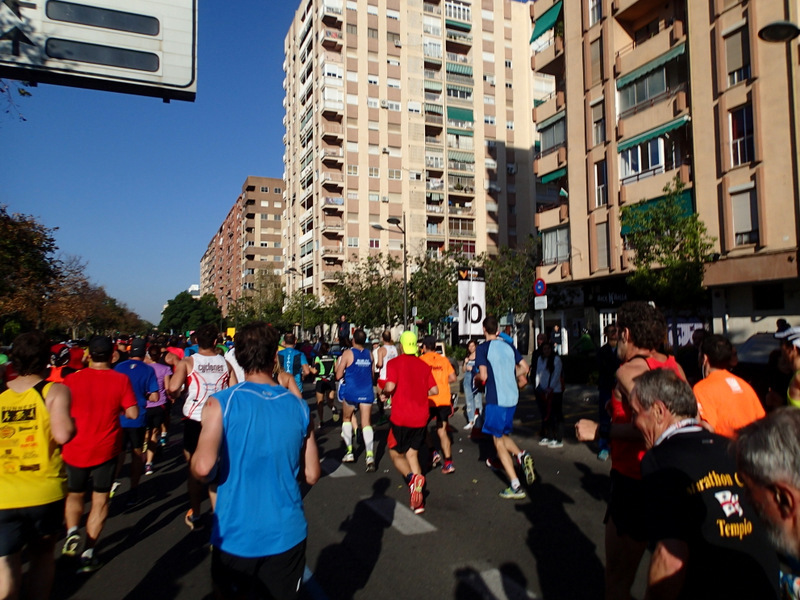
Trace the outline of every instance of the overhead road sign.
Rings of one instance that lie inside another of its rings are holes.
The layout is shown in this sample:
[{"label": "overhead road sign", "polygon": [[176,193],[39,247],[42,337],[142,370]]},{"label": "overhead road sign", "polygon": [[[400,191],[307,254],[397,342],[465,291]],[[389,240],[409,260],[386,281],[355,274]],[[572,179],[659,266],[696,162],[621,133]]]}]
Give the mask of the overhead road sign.
[{"label": "overhead road sign", "polygon": [[98,0],[82,0],[78,3],[59,0],[0,0],[0,77],[35,82],[86,88],[180,100],[194,101],[196,94],[197,0],[130,0],[120,3]]}]

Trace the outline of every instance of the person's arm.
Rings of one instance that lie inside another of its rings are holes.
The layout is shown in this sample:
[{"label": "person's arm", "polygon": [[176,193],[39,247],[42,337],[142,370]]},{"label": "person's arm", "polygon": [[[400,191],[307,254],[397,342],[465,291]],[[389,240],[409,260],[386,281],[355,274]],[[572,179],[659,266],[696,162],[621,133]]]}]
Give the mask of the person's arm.
[{"label": "person's arm", "polygon": [[229,376],[228,379],[228,387],[235,385],[239,382],[234,369],[230,363],[226,361]]},{"label": "person's arm", "polygon": [[438,394],[439,392],[438,386],[435,385],[428,389],[428,396],[434,396]]},{"label": "person's arm", "polygon": [[653,552],[648,573],[648,585],[644,600],[671,600],[678,597],[684,586],[686,575],[686,567],[689,556],[688,546],[685,542],[674,539],[666,539],[658,542]]},{"label": "person's arm", "polygon": [[167,392],[171,397],[176,398],[180,395],[181,390],[191,369],[191,364],[194,364],[190,357],[179,361],[174,370],[173,376],[170,379],[170,383]]},{"label": "person's arm", "polygon": [[523,358],[517,364],[515,368],[516,370],[516,374],[517,384],[520,389],[525,387],[528,383],[527,379],[527,375],[530,369],[527,363]]},{"label": "person's arm", "polygon": [[335,370],[335,376],[336,380],[341,380],[347,367],[351,364],[353,355],[350,349],[344,351],[340,358],[337,362]]},{"label": "person's arm", "polygon": [[381,346],[378,350],[377,354],[377,358],[376,365],[378,369],[382,369],[387,351],[385,347]]},{"label": "person's arm", "polygon": [[138,405],[134,405],[129,407],[125,410],[124,415],[127,419],[134,420],[138,418],[139,414],[139,409]]},{"label": "person's arm", "polygon": [[396,384],[395,383],[391,381],[387,381],[387,382],[384,388],[383,392],[387,397],[392,395],[394,392],[396,388]]},{"label": "person's arm", "polygon": [[305,483],[309,485],[314,485],[319,479],[321,475],[321,469],[318,450],[313,429],[313,423],[310,423],[308,435],[303,445],[301,455],[301,459],[303,470]]},{"label": "person's arm", "polygon": [[299,398],[302,398],[302,394],[298,387],[294,376],[285,371],[281,371],[278,376],[278,384],[286,388],[289,392],[293,394]]},{"label": "person's arm", "polygon": [[[457,381],[457,377],[454,370],[450,364],[450,368],[448,376],[448,383],[453,383]],[[448,363],[449,365],[449,360]]]},{"label": "person's arm", "polygon": [[49,389],[45,399],[45,403],[49,414],[51,433],[54,440],[60,445],[62,445],[69,441],[75,435],[75,424],[70,414],[71,398],[70,390],[65,385],[58,383],[54,383]]},{"label": "person's arm", "polygon": [[159,397],[159,393],[160,392],[156,391],[149,394],[148,393],[147,401],[150,405],[158,401]]},{"label": "person's arm", "polygon": [[485,384],[488,379],[488,369],[486,366],[482,365],[478,368],[479,373],[479,377],[481,381]]},{"label": "person's arm", "polygon": [[215,397],[211,395],[203,408],[201,416],[201,422],[202,426],[196,450],[191,459],[190,468],[193,475],[201,482],[206,482],[213,478],[215,468],[219,455],[223,432],[222,413],[220,405]]}]

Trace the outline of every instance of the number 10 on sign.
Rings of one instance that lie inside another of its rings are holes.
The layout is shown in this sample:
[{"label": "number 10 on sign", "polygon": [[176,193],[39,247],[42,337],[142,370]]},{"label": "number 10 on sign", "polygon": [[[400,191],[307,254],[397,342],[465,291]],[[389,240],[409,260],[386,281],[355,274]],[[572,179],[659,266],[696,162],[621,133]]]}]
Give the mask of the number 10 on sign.
[{"label": "number 10 on sign", "polygon": [[483,269],[475,268],[458,268],[458,275],[459,336],[480,336],[483,332],[482,324],[485,316],[485,273]]}]

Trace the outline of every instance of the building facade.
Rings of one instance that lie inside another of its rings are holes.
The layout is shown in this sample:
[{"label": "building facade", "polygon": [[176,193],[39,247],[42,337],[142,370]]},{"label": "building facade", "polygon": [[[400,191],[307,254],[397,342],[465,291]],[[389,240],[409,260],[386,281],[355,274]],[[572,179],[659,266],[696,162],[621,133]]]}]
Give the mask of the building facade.
[{"label": "building facade", "polygon": [[535,96],[548,94],[546,77],[533,77],[529,67],[531,22],[529,5],[517,2],[438,0],[303,0],[285,39],[285,108],[286,264],[303,275],[285,280],[289,294],[297,289],[316,294],[322,302],[330,301],[337,274],[358,259],[381,252],[402,261],[403,234],[386,219],[405,221],[409,256],[438,256],[450,248],[471,256],[524,242],[534,230],[535,182],[531,169],[535,132],[530,111]]},{"label": "building facade", "polygon": [[684,201],[697,213],[715,240],[714,260],[707,265],[704,283],[711,289],[713,329],[739,342],[756,332],[774,330],[775,318],[800,315],[800,285],[798,281],[798,230],[797,125],[795,116],[796,55],[790,60],[785,47],[763,43],[756,35],[766,23],[787,18],[783,4],[769,0],[667,0],[590,0],[579,2],[540,0],[530,5],[534,26],[531,41],[533,71],[551,78],[556,92],[533,110],[542,145],[533,165],[538,181],[560,188],[559,201],[541,206],[535,221],[542,235],[544,262],[536,271],[554,290],[568,291],[573,304],[550,317],[571,332],[587,325],[596,331],[613,318],[616,307],[629,296],[623,280],[632,268],[620,224],[620,208],[642,202],[658,202],[665,186],[678,177],[685,186]]},{"label": "building facade", "polygon": [[201,260],[200,295],[210,293],[216,296],[224,316],[228,314],[230,304],[256,290],[261,274],[283,276],[283,238],[284,184],[282,179],[248,176],[241,188],[241,192],[225,219],[211,240]]}]

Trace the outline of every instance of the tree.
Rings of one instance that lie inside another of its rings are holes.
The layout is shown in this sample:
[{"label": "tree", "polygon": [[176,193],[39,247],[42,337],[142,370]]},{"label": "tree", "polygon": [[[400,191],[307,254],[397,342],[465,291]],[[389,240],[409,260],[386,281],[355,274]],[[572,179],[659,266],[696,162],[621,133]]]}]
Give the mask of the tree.
[{"label": "tree", "polygon": [[260,320],[270,323],[277,327],[282,326],[284,320],[282,316],[284,299],[283,285],[279,276],[264,270],[257,270],[255,275],[254,288],[246,295],[238,299],[231,304],[226,319],[229,326],[238,327],[252,321]]},{"label": "tree", "polygon": [[15,316],[29,321],[36,327],[41,327],[44,307],[53,290],[59,274],[60,262],[54,257],[57,250],[54,235],[55,229],[47,228],[31,216],[17,213],[9,214],[6,206],[0,204],[0,314],[4,320]]},{"label": "tree", "polygon": [[541,257],[541,242],[536,238],[531,237],[521,248],[513,249],[504,246],[500,247],[497,255],[493,256],[481,255],[477,263],[485,269],[486,285],[486,313],[499,316],[507,313],[511,308],[516,313],[530,312],[533,299],[533,283],[535,279],[536,267]]},{"label": "tree", "polygon": [[172,331],[179,333],[196,329],[205,323],[221,323],[221,312],[216,297],[212,294],[205,294],[199,299],[195,299],[188,292],[184,291],[176,295],[176,297],[169,301],[162,314],[162,319],[158,329],[165,332]]},{"label": "tree", "polygon": [[389,325],[402,320],[403,297],[402,292],[402,281],[397,276],[402,273],[402,264],[390,255],[379,254],[365,257],[356,263],[352,269],[337,275],[337,285],[334,289],[334,297],[329,313],[325,316],[329,318],[337,315],[346,314],[352,322],[372,327],[382,325]]},{"label": "tree", "polygon": [[5,79],[0,79],[0,97],[5,106],[4,109],[5,114],[13,115],[17,119],[21,121],[27,120],[21,112],[16,101],[16,97],[29,97],[32,95],[28,90],[30,83]]},{"label": "tree", "polygon": [[623,208],[621,212],[621,225],[627,246],[633,253],[632,263],[636,270],[628,278],[628,282],[637,293],[662,305],[676,309],[692,309],[706,301],[703,283],[704,264],[709,258],[715,239],[709,236],[705,226],[687,204],[683,193],[685,186],[676,175],[674,180],[663,188],[665,196],[657,201],[645,202]]},{"label": "tree", "polygon": [[417,307],[417,319],[424,322],[437,324],[449,315],[452,308],[456,305],[458,300],[457,283],[457,267],[465,266],[468,262],[460,252],[449,250],[442,253],[441,257],[433,257],[426,254],[418,256],[414,259],[415,270],[410,278],[410,290],[413,301],[412,305]]}]

